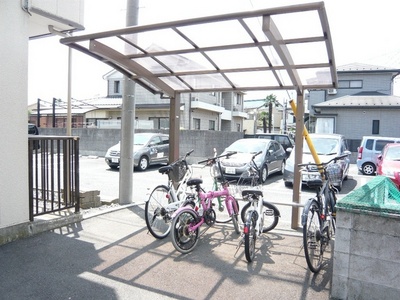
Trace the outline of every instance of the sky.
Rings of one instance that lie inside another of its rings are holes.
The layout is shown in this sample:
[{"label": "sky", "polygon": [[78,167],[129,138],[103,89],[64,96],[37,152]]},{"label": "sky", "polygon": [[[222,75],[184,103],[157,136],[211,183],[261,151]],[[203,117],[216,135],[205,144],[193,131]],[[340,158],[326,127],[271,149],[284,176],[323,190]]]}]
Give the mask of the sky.
[{"label": "sky", "polygon": [[[324,0],[333,43],[336,65],[340,66],[354,62],[376,65],[383,65],[400,69],[400,36],[393,33],[400,27],[396,21],[398,17],[397,0],[382,0],[378,1],[366,0]],[[53,97],[67,100],[68,62],[68,47],[59,43],[60,36],[31,40],[29,44],[28,104],[35,103],[38,98],[45,101],[51,102]],[[239,11],[268,8],[317,1],[274,0],[139,0],[139,25],[211,15],[215,15]],[[107,84],[103,76],[110,71],[110,67],[84,54],[74,50],[72,54],[72,98],[81,100],[106,96],[107,92]],[[84,31],[73,34],[80,35],[125,27],[126,0],[85,0]],[[244,100],[261,99],[272,93],[278,95],[278,100],[283,101],[291,94],[278,92],[265,91],[261,92],[248,93]],[[400,96],[400,79],[396,79],[395,95]]]}]

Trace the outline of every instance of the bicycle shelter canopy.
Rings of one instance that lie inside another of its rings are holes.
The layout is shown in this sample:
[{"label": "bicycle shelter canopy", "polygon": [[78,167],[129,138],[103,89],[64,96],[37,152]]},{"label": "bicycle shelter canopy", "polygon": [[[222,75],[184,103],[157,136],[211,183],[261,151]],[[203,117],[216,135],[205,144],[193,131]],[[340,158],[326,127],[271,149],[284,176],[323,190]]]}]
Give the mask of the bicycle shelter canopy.
[{"label": "bicycle shelter canopy", "polygon": [[[115,30],[65,38],[61,39],[61,43],[87,54],[109,65],[152,93],[171,98],[170,105],[170,162],[179,158],[179,122],[175,122],[179,115],[179,102],[181,93],[234,91],[239,92],[259,91],[296,90],[297,96],[298,116],[304,116],[303,93],[305,89],[320,89],[337,88],[337,75],[330,30],[324,3],[320,2],[233,13],[147,25],[138,25]],[[302,139],[303,118],[296,117],[296,143]],[[295,150],[302,151],[302,144]]]}]

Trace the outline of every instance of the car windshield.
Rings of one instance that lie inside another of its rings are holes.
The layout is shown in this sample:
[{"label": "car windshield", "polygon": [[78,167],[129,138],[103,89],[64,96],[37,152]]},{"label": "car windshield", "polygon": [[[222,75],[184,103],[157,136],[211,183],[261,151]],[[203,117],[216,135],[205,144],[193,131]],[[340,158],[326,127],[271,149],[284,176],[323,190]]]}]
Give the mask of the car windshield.
[{"label": "car windshield", "polygon": [[[318,155],[331,155],[336,154],[338,153],[339,141],[338,139],[328,138],[317,138],[313,137],[312,140],[315,149]],[[304,145],[304,149],[302,153],[311,154],[311,152],[309,148],[307,143],[305,141]]]},{"label": "car windshield", "polygon": [[232,152],[234,151],[240,153],[256,153],[260,151],[263,151],[266,147],[266,142],[259,140],[253,141],[249,139],[245,139],[243,140],[239,140],[235,142],[227,148],[226,149],[227,152]]},{"label": "car windshield", "polygon": [[151,137],[153,135],[145,134],[137,134],[135,135],[134,136],[134,144],[137,145],[143,145],[147,143]]},{"label": "car windshield", "polygon": [[386,154],[386,159],[391,160],[393,160],[400,161],[400,147],[389,147]]}]

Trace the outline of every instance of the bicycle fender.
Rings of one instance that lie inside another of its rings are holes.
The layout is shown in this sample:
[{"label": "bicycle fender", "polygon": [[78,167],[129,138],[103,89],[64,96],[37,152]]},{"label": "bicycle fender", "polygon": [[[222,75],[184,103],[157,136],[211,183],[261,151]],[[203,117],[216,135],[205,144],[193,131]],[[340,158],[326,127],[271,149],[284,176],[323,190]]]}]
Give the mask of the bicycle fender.
[{"label": "bicycle fender", "polygon": [[192,211],[196,213],[197,215],[197,212],[191,208],[189,207],[181,207],[179,208],[173,213],[171,217],[172,219],[176,217],[175,216],[179,213],[183,211]]},{"label": "bicycle fender", "polygon": [[318,207],[320,206],[319,203],[312,198],[310,198],[305,205],[301,216],[301,225],[304,226],[307,222],[307,215],[306,213],[309,209],[312,203],[316,203]]},{"label": "bicycle fender", "polygon": [[273,204],[267,201],[263,200],[263,205],[272,207],[273,210],[277,212],[278,212],[278,217],[281,217],[279,209]]},{"label": "bicycle fender", "polygon": [[253,210],[249,211],[248,211],[246,215],[245,226],[249,226],[251,225],[250,223],[253,218],[256,220],[258,219],[258,215],[257,211]]}]

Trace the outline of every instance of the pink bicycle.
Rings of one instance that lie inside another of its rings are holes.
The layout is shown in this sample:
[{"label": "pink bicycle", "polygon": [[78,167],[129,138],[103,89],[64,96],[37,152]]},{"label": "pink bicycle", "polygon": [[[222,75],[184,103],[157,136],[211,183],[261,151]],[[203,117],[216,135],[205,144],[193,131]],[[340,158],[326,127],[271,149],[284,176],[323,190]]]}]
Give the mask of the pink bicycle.
[{"label": "pink bicycle", "polygon": [[218,167],[221,178],[221,190],[205,192],[200,185],[203,183],[202,179],[188,179],[187,186],[194,187],[199,200],[199,209],[197,206],[193,208],[189,206],[180,208],[173,214],[172,218],[171,235],[173,244],[176,250],[184,254],[191,252],[198,243],[200,228],[204,223],[210,227],[216,223],[216,213],[212,206],[213,199],[220,197],[224,199],[226,208],[234,226],[236,233],[240,234],[241,231],[238,223],[239,205],[236,199],[230,193],[229,188],[229,182],[225,180],[220,163],[219,159],[223,157],[228,158],[237,152],[231,152],[224,155],[217,156],[200,162],[198,163],[206,163],[209,165],[215,165]]}]

